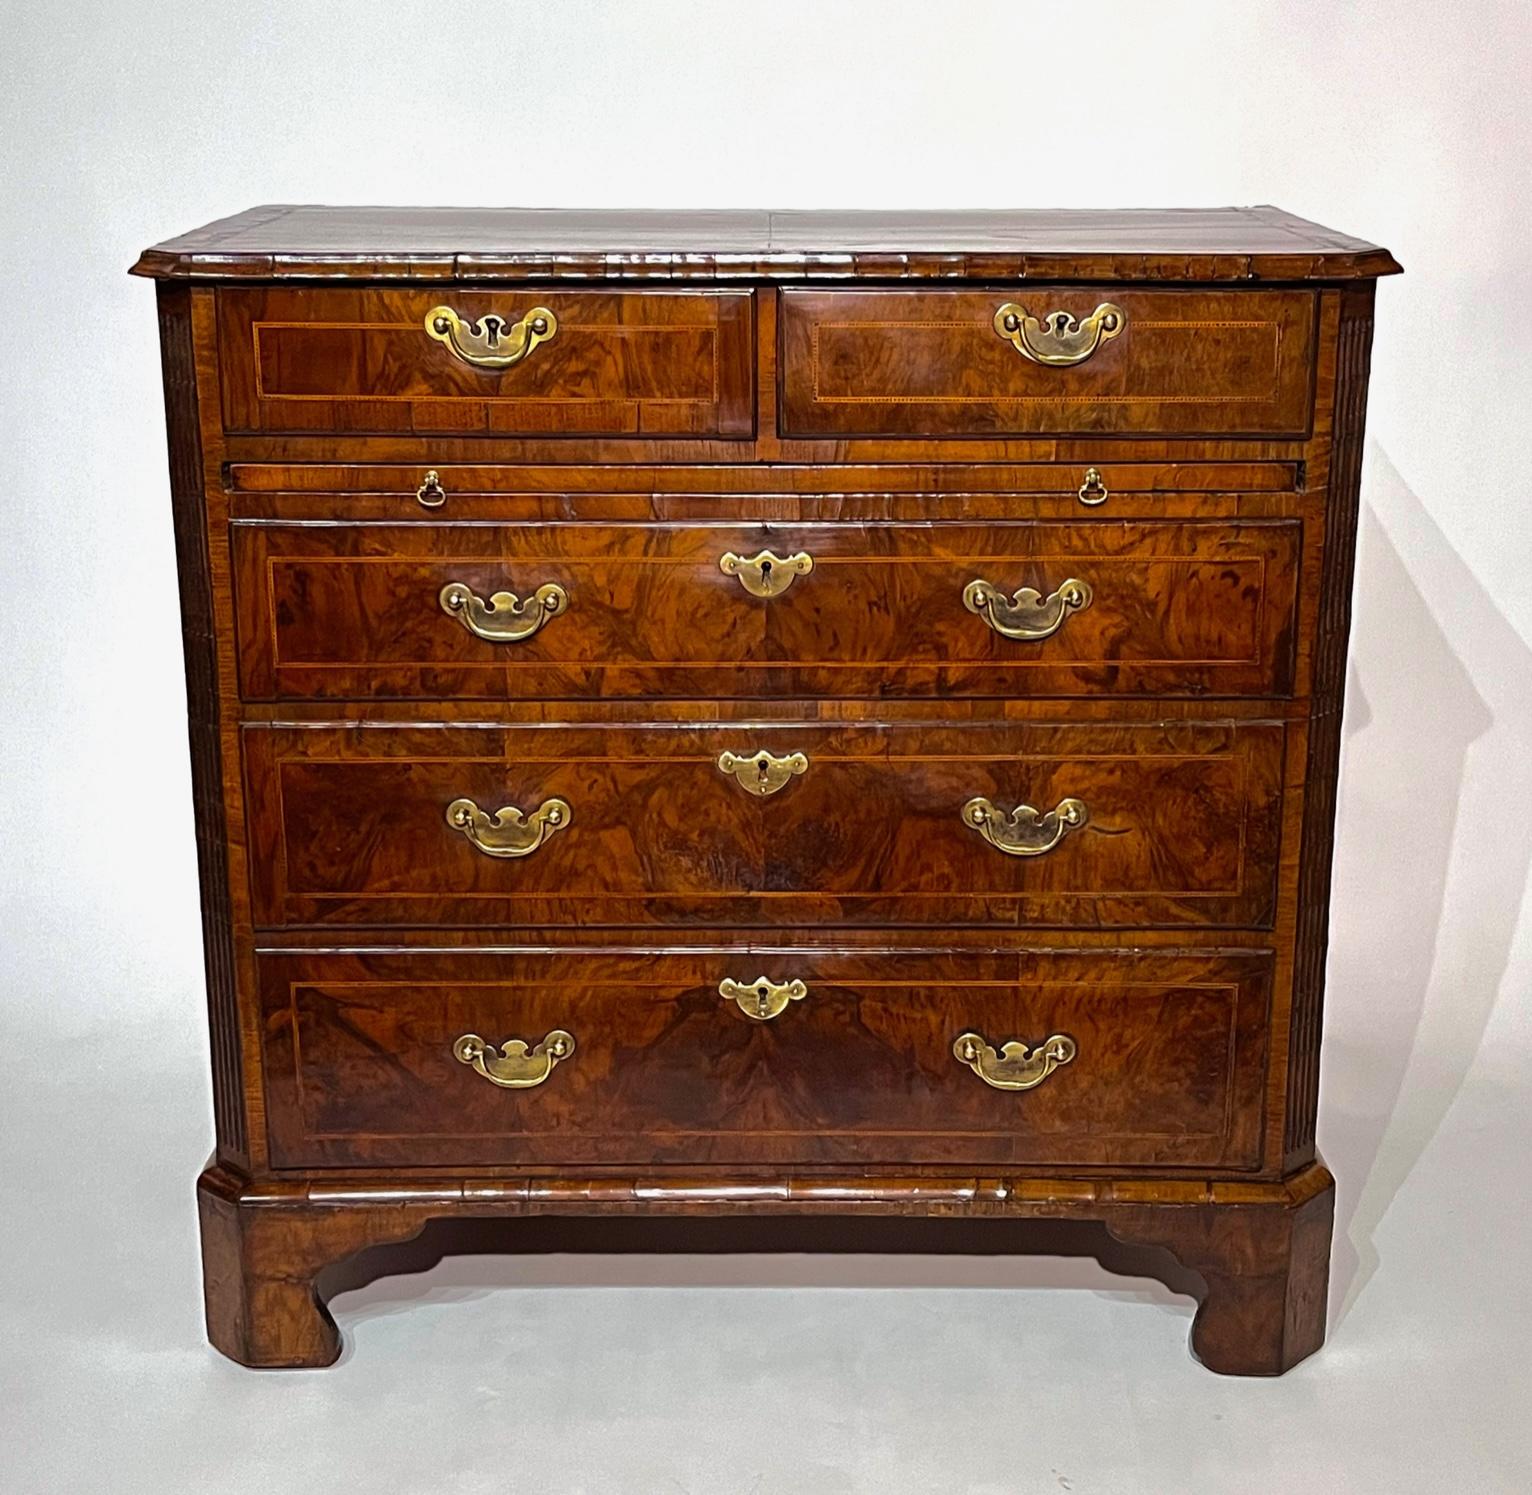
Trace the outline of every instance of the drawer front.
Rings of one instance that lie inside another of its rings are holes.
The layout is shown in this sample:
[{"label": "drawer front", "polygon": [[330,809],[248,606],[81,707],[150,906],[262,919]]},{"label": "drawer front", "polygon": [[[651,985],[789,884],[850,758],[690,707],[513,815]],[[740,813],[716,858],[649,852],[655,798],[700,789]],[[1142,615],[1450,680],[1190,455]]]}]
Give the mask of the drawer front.
[{"label": "drawer front", "polygon": [[404,923],[420,926],[856,923],[1268,926],[1274,906],[1284,734],[1281,724],[800,726],[698,727],[677,723],[589,728],[552,725],[244,729],[256,919],[262,925]]},{"label": "drawer front", "polygon": [[[235,525],[242,689],[250,699],[606,697],[756,695],[868,696],[1101,694],[1288,695],[1293,689],[1294,611],[1302,523],[1295,521],[727,525],[595,524]],[[1012,606],[1021,587],[1037,594],[1032,606]],[[496,593],[514,599],[488,609]]]},{"label": "drawer front", "polygon": [[[270,955],[260,958],[268,1122],[275,1166],[798,1164],[865,1163],[1249,1167],[1258,1163],[1264,1045],[1272,976],[1269,953],[1120,955],[1096,950],[1052,954],[778,953],[742,948],[711,951],[389,957]],[[747,1014],[758,977],[793,993],[767,1018]],[[954,1051],[971,1035],[970,1062]]]},{"label": "drawer front", "polygon": [[[1109,435],[1303,437],[1310,427],[1316,297],[1304,290],[1197,291],[1027,285],[986,291],[784,290],[780,319],[783,433],[792,436],[900,436]],[[1059,311],[1076,334],[1051,337]],[[1004,317],[1032,318],[1007,336]]]},{"label": "drawer front", "polygon": [[[472,290],[445,285],[438,290],[313,290],[274,288],[218,291],[224,425],[237,432],[674,437],[750,437],[753,433],[753,319],[748,291],[549,291],[519,288]],[[487,366],[515,354],[516,328],[530,317],[544,317],[551,336],[522,338],[520,359],[508,366]],[[446,337],[435,336],[443,307],[457,318]],[[486,340],[491,326],[500,332],[493,347]]]}]

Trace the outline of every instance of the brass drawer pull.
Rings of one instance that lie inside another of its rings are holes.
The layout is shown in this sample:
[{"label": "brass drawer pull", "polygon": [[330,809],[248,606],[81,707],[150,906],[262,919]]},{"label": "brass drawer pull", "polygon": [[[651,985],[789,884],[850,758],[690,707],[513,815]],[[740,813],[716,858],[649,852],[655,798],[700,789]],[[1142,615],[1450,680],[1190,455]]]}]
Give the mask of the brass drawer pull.
[{"label": "brass drawer pull", "polygon": [[525,857],[536,851],[549,837],[569,824],[572,818],[571,807],[563,799],[552,798],[545,801],[526,818],[516,807],[505,807],[490,815],[469,798],[458,798],[447,807],[446,820],[452,828],[461,832],[477,850],[491,857],[506,859]]},{"label": "brass drawer pull", "polygon": [[1072,831],[1084,826],[1088,819],[1087,806],[1076,798],[1064,798],[1052,811],[1041,813],[1030,805],[1021,804],[1008,816],[985,797],[977,797],[965,803],[962,812],[964,822],[1000,851],[1008,855],[1022,857],[1041,856],[1053,850]]},{"label": "brass drawer pull", "polygon": [[752,558],[744,558],[732,552],[726,552],[720,557],[719,567],[726,574],[737,578],[746,591],[759,598],[774,598],[787,591],[797,576],[810,574],[814,564],[810,554],[801,551],[785,558],[779,557],[769,550],[763,550]]},{"label": "brass drawer pull", "polygon": [[1062,367],[1079,364],[1091,357],[1102,343],[1118,336],[1126,326],[1126,316],[1116,304],[1102,303],[1078,324],[1072,315],[1062,310],[1048,313],[1041,319],[1033,317],[1022,306],[1007,302],[997,309],[994,320],[996,332],[1029,360],[1045,366]]},{"label": "brass drawer pull", "polygon": [[510,368],[524,360],[538,345],[555,337],[559,327],[552,310],[542,306],[534,307],[518,321],[510,322],[496,314],[487,314],[476,321],[465,321],[449,306],[441,305],[430,309],[423,321],[429,337],[444,344],[454,356],[475,367],[496,370]]},{"label": "brass drawer pull", "polygon": [[961,1035],[954,1043],[953,1055],[993,1088],[1008,1090],[1028,1090],[1042,1083],[1058,1067],[1069,1063],[1076,1057],[1077,1046],[1073,1038],[1066,1035],[1053,1035],[1036,1048],[1029,1051],[1025,1043],[1014,1041],[1005,1043],[999,1052],[977,1033],[969,1032]]},{"label": "brass drawer pull", "polygon": [[805,773],[809,765],[805,754],[798,752],[782,757],[777,757],[763,749],[748,757],[742,757],[726,750],[717,758],[717,766],[721,771],[734,777],[745,790],[759,797],[765,797],[775,793],[786,785],[792,777]]},{"label": "brass drawer pull", "polygon": [[420,505],[427,508],[439,508],[446,502],[446,491],[440,481],[440,476],[437,470],[432,469],[427,471],[421,484],[416,491],[416,498]]},{"label": "brass drawer pull", "polygon": [[750,983],[739,983],[730,978],[722,979],[718,988],[720,996],[737,1004],[742,1013],[753,1020],[766,1021],[773,1019],[785,1010],[789,1003],[803,1000],[809,993],[804,981],[795,979],[783,984],[775,983],[762,976]]},{"label": "brass drawer pull", "polygon": [[461,582],[448,582],[439,593],[440,606],[447,614],[454,617],[473,635],[491,642],[520,642],[535,635],[548,620],[565,612],[569,606],[567,593],[558,584],[548,583],[539,587],[530,599],[524,600],[512,592],[495,592],[486,602]]},{"label": "brass drawer pull", "polygon": [[572,1055],[575,1049],[574,1037],[565,1030],[553,1030],[530,1050],[526,1041],[517,1039],[508,1040],[498,1053],[475,1033],[460,1036],[453,1044],[453,1056],[498,1087],[514,1089],[531,1088],[544,1082],[558,1063]]},{"label": "brass drawer pull", "polygon": [[1059,630],[1070,613],[1090,607],[1094,593],[1085,581],[1069,578],[1045,599],[1035,588],[1021,587],[1008,600],[1002,592],[980,577],[969,582],[962,593],[965,608],[983,618],[991,629],[1006,638],[1030,641],[1046,639]]},{"label": "brass drawer pull", "polygon": [[1105,502],[1109,495],[1109,491],[1099,470],[1094,467],[1089,467],[1077,492],[1079,501],[1086,506],[1096,506]]}]

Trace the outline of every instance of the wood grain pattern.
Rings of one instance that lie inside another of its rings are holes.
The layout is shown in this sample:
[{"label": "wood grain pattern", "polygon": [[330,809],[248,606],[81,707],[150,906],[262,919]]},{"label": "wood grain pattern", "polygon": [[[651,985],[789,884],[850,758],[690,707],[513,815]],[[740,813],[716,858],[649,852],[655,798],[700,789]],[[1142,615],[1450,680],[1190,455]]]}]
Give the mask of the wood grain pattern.
[{"label": "wood grain pattern", "polygon": [[[512,368],[489,371],[470,366],[425,333],[424,319],[447,291],[228,289],[218,295],[224,419],[230,431],[455,432],[544,435],[748,436],[753,433],[751,296],[747,291],[651,292],[621,291],[539,292],[535,298],[558,318],[557,333]],[[513,322],[531,309],[526,295],[454,286],[450,304],[465,320],[494,312]]]},{"label": "wood grain pattern", "polygon": [[1338,338],[1334,430],[1326,520],[1327,540],[1317,623],[1301,866],[1297,892],[1297,927],[1290,1030],[1284,1156],[1289,1167],[1313,1160],[1319,1088],[1319,1064],[1336,804],[1359,500],[1366,398],[1373,327],[1373,295],[1370,287],[1347,294]]},{"label": "wood grain pattern", "polygon": [[[927,1163],[1252,1167],[1257,1160],[1270,956],[1128,956],[1113,952],[934,958],[810,955],[744,946],[730,955],[515,957],[264,957],[262,974],[272,1159],[278,1167],[360,1166]],[[994,1090],[953,1057],[954,1040],[973,1029],[995,1044],[1073,1036],[1079,1055],[1029,1092]],[[470,1032],[497,1046],[512,1036],[535,1042],[556,1028],[573,1032],[576,1051],[533,1090],[500,1090],[452,1057],[452,1042]],[[724,976],[747,982],[761,974],[806,982],[809,995],[769,1022],[749,1019],[717,991]]]},{"label": "wood grain pattern", "polygon": [[248,1131],[243,1094],[242,1059],[227,848],[228,838],[222,798],[223,768],[220,735],[221,709],[217,665],[217,637],[202,470],[202,452],[191,316],[191,292],[182,286],[162,286],[158,295],[173,521],[180,588],[192,781],[212,1069],[215,1129],[220,1155],[240,1165],[248,1160]]},{"label": "wood grain pattern", "polygon": [[215,281],[241,279],[572,280],[784,280],[813,277],[1229,281],[1347,280],[1396,273],[1399,267],[1387,250],[1269,206],[1190,209],[1017,209],[964,211],[603,210],[262,205],[144,251],[134,273]]},{"label": "wood grain pattern", "polygon": [[[210,1338],[245,1365],[324,1365],[340,1348],[318,1284],[326,1267],[439,1220],[540,1215],[620,1216],[780,1222],[848,1243],[861,1216],[954,1231],[959,1249],[988,1249],[995,1222],[1095,1221],[1123,1240],[1168,1246],[1203,1283],[1192,1346],[1215,1371],[1279,1374],[1322,1340],[1333,1184],[1314,1153],[1326,920],[1373,280],[1398,268],[1385,250],[1269,209],[1177,213],[683,214],[262,208],[147,252],[136,269],[159,277],[208,968],[218,1153],[200,1188]],[[505,376],[475,372],[423,334],[426,309],[445,302],[472,316],[556,304],[562,333]],[[1030,365],[993,331],[997,299],[1080,315],[1109,298],[1128,310],[1128,330],[1072,369]],[[513,651],[470,637],[435,601],[447,579],[487,593],[559,580],[573,606]],[[1047,641],[1005,641],[960,605],[975,573],[1007,592],[1084,578],[1094,599]],[[995,1091],[951,1056],[955,1032],[973,1026],[998,1043],[1068,1031],[1080,1052],[1033,1092]],[[489,809],[567,798],[574,820],[524,861],[486,859],[444,817],[465,793]],[[1041,858],[1006,858],[958,818],[975,794],[1004,807],[1086,799],[1089,821]],[[533,1091],[501,1092],[449,1054],[459,1026],[492,1041],[575,1031],[578,1051]],[[716,568],[722,549],[811,552],[817,564],[782,597],[760,603]],[[720,750],[808,754],[809,771],[759,800],[714,767]],[[806,980],[810,994],[768,1024],[749,1021],[716,987],[762,974]],[[415,501],[427,468],[440,472],[442,509]],[[1091,466],[1110,492],[1100,508],[1076,495]]]},{"label": "wood grain pattern", "polygon": [[[814,1250],[852,1245],[851,1225],[863,1219],[926,1217],[940,1222],[947,1250],[993,1252],[997,1229],[1005,1221],[1096,1220],[1121,1241],[1165,1247],[1201,1277],[1201,1296],[1192,1327],[1192,1348],[1206,1367],[1223,1374],[1278,1375],[1317,1349],[1323,1340],[1334,1183],[1325,1167],[1316,1163],[1282,1181],[1229,1183],[1142,1179],[1036,1178],[998,1174],[916,1178],[867,1170],[761,1176],[717,1169],[704,1173],[526,1175],[518,1177],[399,1175],[381,1189],[375,1179],[273,1180],[254,1183],[220,1167],[209,1168],[199,1182],[209,1337],[222,1352],[249,1366],[328,1366],[341,1353],[340,1337],[319,1290],[322,1270],[365,1247],[409,1240],[432,1221],[570,1216],[590,1220],[589,1243],[599,1248],[601,1218],[714,1215],[755,1221],[799,1217],[812,1225]],[[752,1229],[749,1249],[762,1249],[764,1231]]]},{"label": "wood grain pattern", "polygon": [[[1280,725],[828,727],[808,723],[757,731],[657,725],[575,730],[553,726],[246,730],[257,924],[511,925],[577,923],[851,923],[1268,926],[1274,907],[1283,730]],[[445,822],[446,806],[463,796],[490,812],[511,804],[528,813],[550,797],[567,802],[574,820],[532,856],[509,862],[485,856]],[[1068,796],[1085,801],[1091,819],[1044,857],[1004,856],[963,823],[961,807],[980,794],[1009,812],[1022,801],[1046,811]],[[769,799],[746,794],[715,762],[725,748],[744,755],[806,753],[809,770]]]},{"label": "wood grain pattern", "polygon": [[[1291,691],[1300,525],[1290,521],[1217,524],[758,525],[442,524],[402,527],[237,525],[233,534],[244,694],[252,700],[424,697],[532,699],[574,696],[847,695],[1287,694]],[[979,577],[1009,593],[1028,585],[1046,596],[1070,578],[1093,588],[1093,602],[1044,641],[1004,639],[962,603],[964,586]],[[548,582],[565,588],[569,609],[529,639],[507,644],[477,638],[437,604],[448,582],[463,583],[483,598],[505,589],[527,596]],[[811,554],[815,569],[774,600],[754,598],[718,565],[726,551],[749,557],[769,547],[776,555]]]},{"label": "wood grain pattern", "polygon": [[781,295],[779,355],[784,436],[977,436],[1075,433],[1304,435],[1309,426],[1315,298],[1303,290],[1199,291],[1027,286],[1024,306],[1037,317],[1061,310],[1082,321],[1104,300],[1122,309],[1125,328],[1075,367],[1048,367],[1027,360],[994,329],[995,313],[1013,294],[1000,290],[784,290]]}]

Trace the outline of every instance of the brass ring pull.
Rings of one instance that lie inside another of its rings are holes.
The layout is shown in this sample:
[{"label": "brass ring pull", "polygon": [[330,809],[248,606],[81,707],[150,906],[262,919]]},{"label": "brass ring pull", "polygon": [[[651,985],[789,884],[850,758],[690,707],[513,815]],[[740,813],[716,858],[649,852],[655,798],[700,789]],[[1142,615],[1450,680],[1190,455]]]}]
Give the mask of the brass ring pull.
[{"label": "brass ring pull", "polygon": [[813,569],[813,559],[808,553],[800,551],[786,558],[779,557],[767,549],[752,558],[746,559],[732,552],[726,552],[720,557],[719,567],[726,574],[737,578],[748,593],[759,598],[774,598],[787,591],[797,576],[809,574]]},{"label": "brass ring pull", "polygon": [[717,758],[717,767],[723,772],[732,776],[746,791],[759,797],[772,795],[785,786],[792,777],[805,773],[809,765],[806,754],[798,752],[779,758],[763,750],[745,758],[725,750]]},{"label": "brass ring pull", "polygon": [[421,484],[416,491],[416,497],[421,506],[428,508],[440,508],[446,501],[446,492],[440,481],[438,470],[427,470]]},{"label": "brass ring pull", "polygon": [[1035,588],[1019,587],[1010,599],[985,579],[976,578],[965,586],[962,596],[965,608],[982,617],[991,629],[1006,638],[1029,641],[1046,639],[1059,630],[1070,613],[1090,607],[1094,594],[1087,583],[1075,578],[1067,579],[1045,599]]},{"label": "brass ring pull", "polygon": [[1094,467],[1089,467],[1077,492],[1079,500],[1083,505],[1096,506],[1105,502],[1109,495],[1109,491],[1099,470]]},{"label": "brass ring pull", "polygon": [[526,1041],[518,1039],[507,1040],[498,1053],[477,1034],[464,1034],[453,1043],[453,1056],[498,1087],[513,1089],[532,1088],[544,1082],[558,1063],[572,1055],[575,1049],[574,1037],[565,1030],[553,1030],[530,1050]]},{"label": "brass ring pull", "polygon": [[563,799],[552,798],[545,801],[526,818],[516,807],[505,807],[490,815],[469,798],[458,798],[446,808],[446,821],[452,828],[462,833],[476,849],[488,856],[504,859],[520,858],[533,854],[552,835],[566,827],[572,819],[571,807]]},{"label": "brass ring pull", "polygon": [[1044,366],[1065,367],[1082,363],[1093,355],[1101,344],[1119,335],[1125,328],[1127,317],[1116,304],[1102,303],[1078,324],[1072,315],[1062,310],[1049,313],[1039,320],[1015,303],[1005,303],[995,312],[994,325],[997,333],[1029,360]]},{"label": "brass ring pull", "polygon": [[1070,1063],[1077,1055],[1077,1046],[1073,1037],[1058,1034],[1051,1036],[1036,1048],[1030,1051],[1025,1043],[1014,1041],[1005,1043],[998,1053],[980,1034],[969,1032],[958,1037],[953,1046],[953,1055],[993,1088],[1008,1090],[1028,1090],[1042,1083],[1057,1067]]},{"label": "brass ring pull", "polygon": [[510,368],[521,362],[540,344],[554,338],[558,329],[557,319],[551,310],[543,306],[534,307],[518,321],[510,322],[496,314],[487,314],[476,321],[465,321],[449,306],[441,305],[431,309],[425,316],[424,327],[430,338],[445,344],[454,356],[475,367],[496,370]]},{"label": "brass ring pull", "polygon": [[757,1021],[768,1021],[780,1015],[790,1003],[803,1000],[809,993],[804,981],[795,979],[783,984],[775,983],[761,975],[754,982],[742,983],[724,977],[718,988],[721,997],[734,1001],[745,1016]]},{"label": "brass ring pull", "polygon": [[524,600],[512,592],[495,592],[486,602],[461,582],[448,582],[438,595],[441,608],[477,637],[492,642],[520,642],[535,635],[548,620],[565,612],[569,606],[567,593],[558,584],[548,583],[539,587],[530,599]]},{"label": "brass ring pull", "polygon": [[966,803],[961,811],[964,822],[1000,851],[1008,855],[1022,857],[1041,856],[1055,849],[1070,832],[1084,826],[1088,820],[1087,806],[1076,798],[1065,798],[1051,811],[1043,814],[1028,804],[1021,804],[1008,816],[985,797],[976,797]]}]

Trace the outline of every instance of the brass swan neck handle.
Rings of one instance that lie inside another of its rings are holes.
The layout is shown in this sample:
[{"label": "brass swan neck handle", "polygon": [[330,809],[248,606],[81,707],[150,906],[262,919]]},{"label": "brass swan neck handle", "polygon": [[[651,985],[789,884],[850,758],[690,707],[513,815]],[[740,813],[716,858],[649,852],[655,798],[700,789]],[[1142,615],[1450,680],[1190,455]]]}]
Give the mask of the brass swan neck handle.
[{"label": "brass swan neck handle", "polygon": [[1090,358],[1102,344],[1116,337],[1124,330],[1127,320],[1125,313],[1113,303],[1101,303],[1089,315],[1078,321],[1068,312],[1060,310],[1047,313],[1041,318],[1034,317],[1018,304],[1007,302],[997,309],[994,319],[995,331],[1028,360],[1048,367],[1066,367],[1079,364]]},{"label": "brass swan neck handle", "polygon": [[1033,1049],[1018,1040],[1005,1043],[998,1052],[979,1033],[967,1032],[957,1038],[953,1046],[953,1055],[993,1088],[1011,1090],[1028,1090],[1039,1085],[1060,1066],[1070,1063],[1077,1055],[1076,1041],[1068,1035],[1055,1034]]},{"label": "brass swan neck handle", "polygon": [[439,601],[442,610],[459,621],[467,631],[484,640],[499,643],[519,642],[534,636],[548,620],[565,612],[569,605],[566,591],[556,583],[543,584],[528,600],[508,591],[494,592],[486,602],[462,582],[449,582],[440,590]]},{"label": "brass swan neck handle", "polygon": [[1087,582],[1070,577],[1045,599],[1035,588],[1020,587],[1009,599],[987,580],[976,578],[965,586],[962,596],[965,607],[978,616],[995,632],[1007,638],[1026,641],[1036,641],[1048,638],[1060,629],[1070,614],[1090,607],[1094,594]]},{"label": "brass swan neck handle", "polygon": [[446,808],[446,821],[452,828],[462,833],[477,850],[493,858],[510,859],[525,857],[539,849],[550,836],[565,828],[572,819],[572,809],[563,799],[553,798],[546,800],[527,817],[516,807],[505,807],[491,815],[469,798],[458,798]]},{"label": "brass swan neck handle", "polygon": [[498,1053],[477,1034],[464,1034],[453,1043],[453,1056],[498,1087],[511,1089],[531,1088],[543,1083],[558,1063],[572,1055],[575,1049],[575,1039],[566,1030],[554,1029],[533,1047],[522,1039],[511,1039],[504,1043]]},{"label": "brass swan neck handle", "polygon": [[987,798],[975,797],[964,805],[961,814],[965,823],[1004,854],[1020,857],[1041,856],[1055,849],[1069,833],[1088,823],[1088,810],[1084,802],[1074,798],[1063,798],[1053,810],[1043,813],[1028,804],[1021,804],[1008,816]]},{"label": "brass swan neck handle", "polygon": [[538,346],[553,339],[558,332],[558,322],[553,312],[544,306],[534,307],[518,320],[512,321],[495,313],[488,313],[476,320],[464,319],[450,306],[438,305],[425,314],[424,329],[431,338],[444,344],[455,357],[477,368],[501,371],[519,364]]}]

